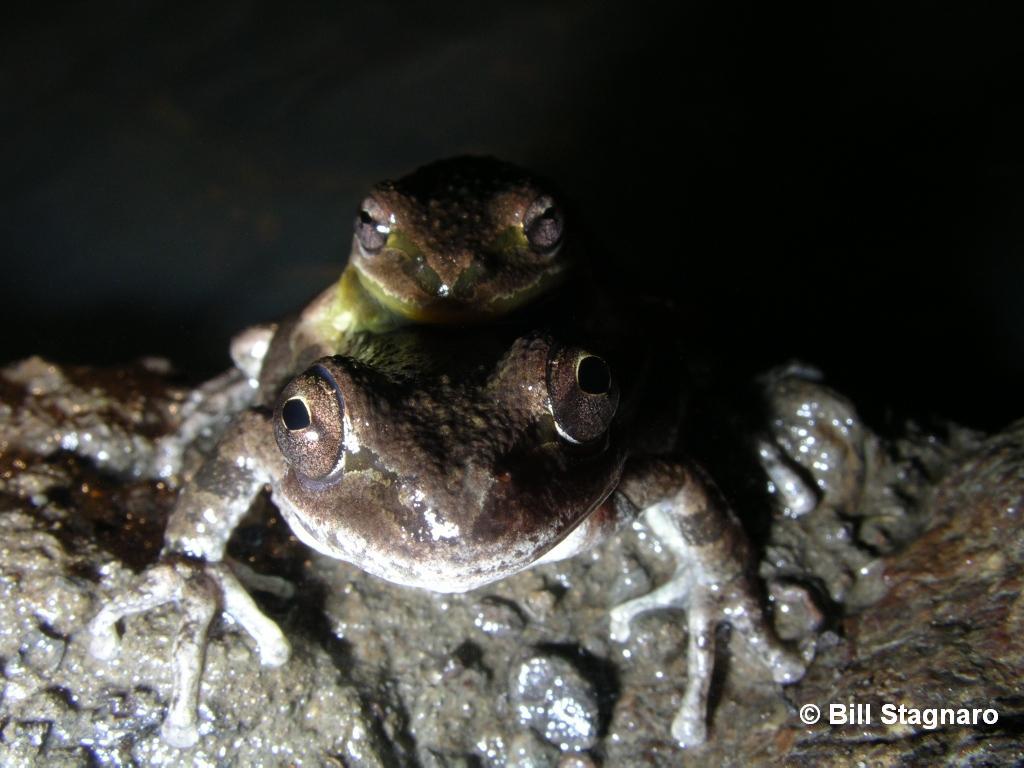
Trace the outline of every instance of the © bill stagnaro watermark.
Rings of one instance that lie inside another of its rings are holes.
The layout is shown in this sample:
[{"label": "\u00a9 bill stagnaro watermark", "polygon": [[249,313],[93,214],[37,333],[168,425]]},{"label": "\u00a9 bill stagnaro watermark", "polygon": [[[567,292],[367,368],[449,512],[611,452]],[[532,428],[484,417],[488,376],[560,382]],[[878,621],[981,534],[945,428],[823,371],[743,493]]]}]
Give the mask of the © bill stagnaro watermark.
[{"label": "\u00a9 bill stagnaro watermark", "polygon": [[800,720],[807,725],[819,723],[824,713],[827,724],[835,726],[902,725],[919,726],[926,730],[932,730],[948,725],[996,725],[1000,715],[994,708],[936,707],[917,708],[901,704],[885,703],[878,705],[867,703],[830,703],[823,712],[816,704],[804,704],[799,711]]}]

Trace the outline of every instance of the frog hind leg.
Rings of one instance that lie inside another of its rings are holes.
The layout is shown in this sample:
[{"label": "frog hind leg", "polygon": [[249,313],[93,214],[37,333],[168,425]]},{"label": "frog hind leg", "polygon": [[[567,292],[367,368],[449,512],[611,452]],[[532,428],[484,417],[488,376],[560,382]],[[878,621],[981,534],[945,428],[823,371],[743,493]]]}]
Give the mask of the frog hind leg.
[{"label": "frog hind leg", "polygon": [[643,509],[646,521],[659,540],[676,557],[677,567],[672,577],[657,590],[611,609],[611,635],[617,642],[628,639],[630,622],[640,613],[660,608],[675,607],[687,610],[687,662],[688,676],[682,704],[671,725],[672,736],[684,747],[696,746],[706,741],[708,692],[714,669],[716,628],[723,622],[732,625],[735,635],[745,640],[757,660],[769,670],[776,683],[791,683],[802,678],[806,662],[783,645],[767,626],[747,572],[749,552],[742,529],[716,487],[698,468],[685,462],[648,461],[629,469],[619,490],[637,509]]}]

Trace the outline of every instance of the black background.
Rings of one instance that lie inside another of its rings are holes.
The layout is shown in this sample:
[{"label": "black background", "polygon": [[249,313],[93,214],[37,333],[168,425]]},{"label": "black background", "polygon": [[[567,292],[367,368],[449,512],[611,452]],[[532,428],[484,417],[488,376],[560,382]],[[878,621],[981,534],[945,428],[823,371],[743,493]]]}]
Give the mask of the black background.
[{"label": "black background", "polygon": [[576,204],[576,221],[605,252],[623,285],[672,298],[685,309],[687,330],[739,376],[795,356],[819,365],[871,414],[946,415],[977,426],[997,427],[1020,415],[1024,338],[1024,197],[1022,20],[1019,13],[970,3],[800,4],[705,2],[658,6],[639,3],[336,3],[322,7],[233,1],[198,5],[164,2],[85,3],[27,10],[0,30],[0,92],[4,134],[0,149],[1,359],[40,353],[63,361],[116,362],[144,354],[166,355],[194,379],[224,367],[231,332],[294,310],[338,274],[348,249],[354,208],[368,184],[453,153],[482,152],[517,161],[556,180]]}]

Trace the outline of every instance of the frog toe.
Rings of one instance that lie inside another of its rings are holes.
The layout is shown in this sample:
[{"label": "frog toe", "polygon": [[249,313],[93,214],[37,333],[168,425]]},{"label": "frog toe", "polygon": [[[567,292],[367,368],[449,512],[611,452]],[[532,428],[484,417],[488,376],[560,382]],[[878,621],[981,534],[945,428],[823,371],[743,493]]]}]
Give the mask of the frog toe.
[{"label": "frog toe", "polygon": [[224,604],[224,611],[241,625],[246,632],[256,640],[262,665],[270,667],[282,666],[290,656],[290,645],[276,623],[262,612],[235,574],[226,564],[221,563],[211,567],[211,571],[217,581]]},{"label": "frog toe", "polygon": [[294,585],[286,579],[278,576],[259,573],[243,562],[227,557],[226,562],[230,563],[233,573],[247,590],[263,592],[284,600],[290,599],[295,596],[296,590]]},{"label": "frog toe", "polygon": [[610,610],[610,637],[617,642],[626,642],[631,634],[630,626],[634,618],[641,613],[668,607],[686,607],[691,586],[688,577],[683,573],[677,573],[676,576],[660,587],[647,594],[620,604]]},{"label": "frog toe", "polygon": [[178,588],[178,577],[169,565],[161,564],[148,570],[139,584],[106,602],[87,627],[90,637],[89,650],[94,657],[101,660],[109,660],[117,656],[120,649],[120,639],[115,626],[118,621],[127,616],[151,610],[173,600]]},{"label": "frog toe", "polygon": [[681,709],[675,716],[671,725],[671,734],[674,740],[683,748],[690,748],[698,746],[706,742],[707,738],[707,729],[703,712],[692,712]]},{"label": "frog toe", "polygon": [[120,640],[112,624],[102,625],[90,629],[89,651],[91,656],[99,660],[106,661],[113,660],[120,652]]},{"label": "frog toe", "polygon": [[160,730],[161,736],[164,742],[170,746],[181,749],[186,749],[195,745],[199,739],[199,732],[194,722],[188,723],[175,723],[168,717],[164,722]]}]

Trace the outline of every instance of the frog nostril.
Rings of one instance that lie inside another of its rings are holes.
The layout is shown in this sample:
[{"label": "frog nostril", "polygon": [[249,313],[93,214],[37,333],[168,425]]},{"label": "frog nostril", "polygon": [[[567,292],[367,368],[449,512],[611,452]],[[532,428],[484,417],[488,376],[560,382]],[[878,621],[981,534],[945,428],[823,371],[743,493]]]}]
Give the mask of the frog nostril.
[{"label": "frog nostril", "polygon": [[311,422],[311,417],[307,405],[301,398],[296,397],[290,399],[284,403],[281,413],[281,417],[284,424],[291,431],[301,430],[310,426]]}]

